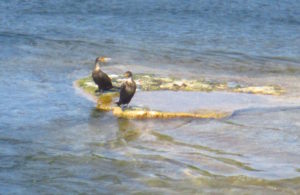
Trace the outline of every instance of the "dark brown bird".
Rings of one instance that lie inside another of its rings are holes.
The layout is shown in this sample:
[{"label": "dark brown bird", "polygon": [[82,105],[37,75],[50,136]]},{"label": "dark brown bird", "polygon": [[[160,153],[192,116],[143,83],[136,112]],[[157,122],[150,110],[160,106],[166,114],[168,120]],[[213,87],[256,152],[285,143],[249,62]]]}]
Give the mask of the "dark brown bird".
[{"label": "dark brown bird", "polygon": [[136,90],[136,84],[132,77],[132,73],[130,71],[126,71],[124,75],[127,79],[126,81],[122,83],[120,90],[120,97],[118,102],[116,102],[118,106],[125,105],[129,104],[129,103],[134,95]]},{"label": "dark brown bird", "polygon": [[110,78],[107,74],[102,71],[101,72],[100,65],[101,63],[106,62],[106,58],[102,57],[97,57],[95,61],[95,66],[92,73],[92,77],[94,81],[98,86],[98,90],[95,90],[100,92],[104,90],[108,90],[112,88],[113,88],[113,86]]}]

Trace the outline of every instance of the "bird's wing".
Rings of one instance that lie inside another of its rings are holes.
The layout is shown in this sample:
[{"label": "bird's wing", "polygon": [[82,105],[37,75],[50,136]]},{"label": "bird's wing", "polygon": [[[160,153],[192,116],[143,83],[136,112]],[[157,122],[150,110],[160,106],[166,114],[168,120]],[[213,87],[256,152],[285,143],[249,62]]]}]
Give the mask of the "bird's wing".
[{"label": "bird's wing", "polygon": [[105,73],[103,73],[103,78],[106,78],[104,79],[108,81],[108,79],[111,83],[111,78]]},{"label": "bird's wing", "polygon": [[103,72],[102,75],[102,81],[104,84],[104,85],[112,87],[112,84],[111,79],[107,74]]},{"label": "bird's wing", "polygon": [[122,96],[123,98],[126,92],[125,90],[126,86],[125,83],[122,83],[121,87],[120,88],[120,99]]},{"label": "bird's wing", "polygon": [[126,102],[127,96],[128,96],[126,90],[126,86],[125,82],[121,85],[120,90],[120,94],[119,103],[121,103],[121,104],[125,102]]}]

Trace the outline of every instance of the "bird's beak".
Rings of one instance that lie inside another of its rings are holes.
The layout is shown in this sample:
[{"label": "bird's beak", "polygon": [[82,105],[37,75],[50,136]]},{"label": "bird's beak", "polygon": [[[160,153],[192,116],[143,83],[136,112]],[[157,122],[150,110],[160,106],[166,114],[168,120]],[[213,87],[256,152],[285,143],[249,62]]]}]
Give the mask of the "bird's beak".
[{"label": "bird's beak", "polygon": [[101,62],[107,62],[111,61],[111,58],[106,57],[102,57],[98,60]]}]

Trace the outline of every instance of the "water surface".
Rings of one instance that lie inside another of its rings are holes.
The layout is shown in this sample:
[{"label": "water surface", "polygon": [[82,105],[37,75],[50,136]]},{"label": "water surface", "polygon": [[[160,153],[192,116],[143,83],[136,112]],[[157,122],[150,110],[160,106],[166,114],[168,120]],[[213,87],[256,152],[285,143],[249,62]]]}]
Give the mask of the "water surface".
[{"label": "water surface", "polygon": [[[299,86],[300,62],[300,4],[297,0],[277,1],[266,0],[262,1],[171,1],[167,0],[159,1],[72,1],[66,0],[49,2],[13,0],[0,2],[0,143],[0,194],[53,194],[80,193],[97,194],[137,193],[180,194],[187,193],[244,194],[299,194],[300,160]],[[273,84],[282,86],[288,91],[279,102],[272,102],[270,107],[248,105],[247,109],[237,109],[232,117],[221,120],[180,119],[168,120],[131,120],[117,119],[110,113],[96,111],[94,103],[78,95],[72,85],[73,81],[89,74],[95,58],[100,55],[112,56],[113,63],[103,69],[110,73],[120,73],[128,69],[134,72],[149,72],[185,78],[206,78],[261,85]]]}]

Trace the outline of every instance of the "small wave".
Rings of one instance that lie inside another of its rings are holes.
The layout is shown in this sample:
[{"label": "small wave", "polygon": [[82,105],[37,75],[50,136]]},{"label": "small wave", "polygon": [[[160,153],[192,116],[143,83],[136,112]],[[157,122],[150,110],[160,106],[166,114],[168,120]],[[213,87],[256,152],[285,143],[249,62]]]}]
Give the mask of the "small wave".
[{"label": "small wave", "polygon": [[0,37],[18,39],[30,40],[32,41],[37,40],[51,42],[59,44],[68,45],[75,45],[73,44],[80,45],[91,46],[99,48],[107,47],[107,44],[103,43],[103,44],[96,42],[87,41],[83,40],[69,39],[55,39],[42,36],[38,35],[22,33],[13,32],[3,31],[5,32],[0,32]]}]

